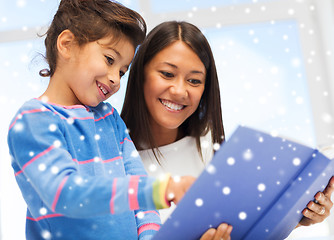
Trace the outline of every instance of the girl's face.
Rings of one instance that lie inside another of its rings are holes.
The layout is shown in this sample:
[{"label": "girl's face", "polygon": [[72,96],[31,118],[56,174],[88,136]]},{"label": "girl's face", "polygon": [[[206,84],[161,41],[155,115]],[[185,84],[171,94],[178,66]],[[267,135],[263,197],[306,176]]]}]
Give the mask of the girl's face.
[{"label": "girl's face", "polygon": [[145,80],[144,85],[144,94],[145,100],[150,116],[150,122],[153,131],[177,130],[180,125],[190,116],[195,112],[198,106],[204,90],[206,75],[206,71],[204,65],[196,54],[188,45],[181,41],[176,41],[162,50],[152,58],[150,62],[144,67]]},{"label": "girl's face", "polygon": [[72,97],[67,99],[69,105],[81,104],[91,106],[95,106],[108,98],[119,90],[121,78],[127,70],[133,58],[135,50],[131,42],[124,38],[120,39],[118,42],[110,44],[110,38],[106,37],[94,42],[90,42],[82,47],[77,46],[73,49],[72,54],[67,66],[63,67],[67,74],[64,76],[66,81],[63,81],[64,87]]}]

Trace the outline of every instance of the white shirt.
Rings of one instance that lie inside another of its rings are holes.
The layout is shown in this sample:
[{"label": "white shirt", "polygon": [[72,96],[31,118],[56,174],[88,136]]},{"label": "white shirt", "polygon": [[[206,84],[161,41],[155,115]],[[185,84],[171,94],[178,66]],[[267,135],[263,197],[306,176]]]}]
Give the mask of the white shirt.
[{"label": "white shirt", "polygon": [[[196,177],[198,177],[203,170],[206,164],[211,161],[213,154],[213,147],[211,137],[211,131],[205,136],[201,137],[201,142],[203,161],[198,151],[195,138],[187,136],[173,143],[160,147],[159,149],[163,156],[158,156],[160,162],[160,166],[155,158],[153,153],[151,149],[144,150],[138,151],[141,157],[144,164],[146,170],[150,176],[158,177],[165,173],[169,173],[173,176],[179,176],[190,175]],[[165,221],[171,213],[175,207],[172,204],[172,207],[168,209],[160,210],[160,213],[162,222],[166,222]]]}]

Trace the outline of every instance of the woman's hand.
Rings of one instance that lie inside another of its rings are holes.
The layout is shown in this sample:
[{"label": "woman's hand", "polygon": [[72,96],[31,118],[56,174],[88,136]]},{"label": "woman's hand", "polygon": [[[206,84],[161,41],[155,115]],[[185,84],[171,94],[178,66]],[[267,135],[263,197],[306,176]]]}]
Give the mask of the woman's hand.
[{"label": "woman's hand", "polygon": [[297,226],[297,227],[302,226],[308,226],[312,224],[319,223],[323,221],[330,215],[330,211],[333,206],[333,202],[331,200],[331,196],[334,191],[334,176],[332,176],[323,192],[318,192],[315,196],[316,201],[311,201],[307,204],[307,208],[305,208],[302,212],[304,216],[303,217]]},{"label": "woman's hand", "polygon": [[220,224],[217,229],[211,228],[203,234],[200,240],[229,240],[231,239],[230,235],[233,227],[232,226],[225,223]]}]

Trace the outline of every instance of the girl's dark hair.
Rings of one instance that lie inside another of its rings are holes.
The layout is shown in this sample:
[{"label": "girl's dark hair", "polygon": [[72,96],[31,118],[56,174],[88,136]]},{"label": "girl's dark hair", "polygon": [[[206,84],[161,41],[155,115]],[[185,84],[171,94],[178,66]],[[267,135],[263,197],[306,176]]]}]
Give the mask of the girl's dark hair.
[{"label": "girl's dark hair", "polygon": [[127,89],[121,115],[130,131],[130,135],[138,150],[144,145],[151,148],[157,160],[159,161],[156,150],[160,154],[159,150],[154,141],[149,123],[149,114],[144,97],[144,92],[143,87],[145,79],[144,72],[144,68],[156,54],[171,44],[177,41],[182,41],[188,45],[198,56],[204,65],[206,70],[206,75],[205,88],[198,108],[180,127],[185,135],[195,137],[199,153],[201,154],[200,137],[204,135],[210,130],[212,134],[212,141],[215,143],[221,143],[224,138],[224,132],[222,119],[220,95],[219,86],[215,63],[211,49],[207,40],[200,30],[195,26],[186,22],[169,21],[160,24],[151,31],[138,50],[132,64],[129,75]]},{"label": "girl's dark hair", "polygon": [[67,29],[73,33],[79,46],[91,42],[96,41],[107,36],[111,36],[113,40],[116,40],[125,37],[130,40],[135,48],[144,40],[146,33],[146,24],[143,18],[136,12],[114,1],[108,0],[62,0],[50,26],[46,34],[45,42],[46,52],[46,59],[50,68],[48,71],[43,70],[39,73],[43,76],[52,76],[54,73],[57,66],[57,39],[60,33]]}]

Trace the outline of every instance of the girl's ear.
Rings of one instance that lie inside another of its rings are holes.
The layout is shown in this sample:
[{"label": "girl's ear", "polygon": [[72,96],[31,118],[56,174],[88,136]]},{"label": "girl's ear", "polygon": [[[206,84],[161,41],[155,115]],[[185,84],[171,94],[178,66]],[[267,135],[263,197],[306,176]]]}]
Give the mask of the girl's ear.
[{"label": "girl's ear", "polygon": [[72,51],[75,44],[75,37],[73,33],[69,30],[67,29],[62,32],[59,35],[57,39],[57,48],[59,56],[60,57],[67,59],[71,56],[71,51]]}]

